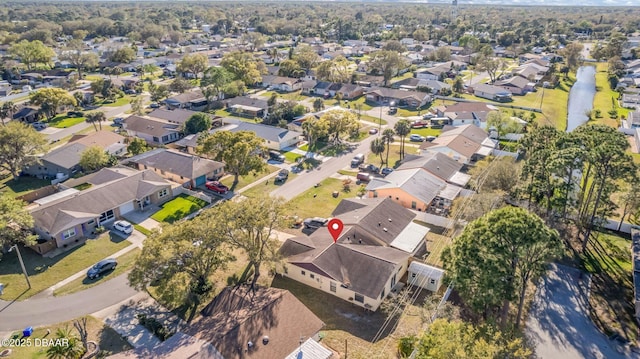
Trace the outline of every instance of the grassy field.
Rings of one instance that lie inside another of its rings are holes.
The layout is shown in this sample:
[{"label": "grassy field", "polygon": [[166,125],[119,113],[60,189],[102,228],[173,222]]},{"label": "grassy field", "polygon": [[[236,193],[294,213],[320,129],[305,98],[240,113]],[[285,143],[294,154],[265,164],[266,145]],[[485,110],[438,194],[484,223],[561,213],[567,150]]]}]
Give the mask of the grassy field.
[{"label": "grassy field", "polygon": [[134,264],[135,260],[141,251],[138,247],[117,258],[118,265],[114,271],[105,275],[92,280],[86,277],[81,277],[53,291],[55,296],[61,296],[70,294],[90,288],[99,284],[101,284],[122,274],[129,270]]},{"label": "grassy field", "polygon": [[130,103],[132,98],[132,96],[130,95],[126,95],[122,97],[117,99],[116,100],[116,101],[112,103],[104,103],[104,100],[100,103],[95,103],[106,107],[118,107],[126,105]]},{"label": "grassy field", "polygon": [[[332,178],[328,178],[320,182],[320,186],[312,188],[297,196],[288,202],[291,214],[301,218],[312,217],[329,217],[332,212],[343,198],[349,198],[355,196],[359,186],[352,182],[350,192],[343,192],[343,181]],[[333,191],[338,191],[339,194],[335,199],[332,195]]]},{"label": "grassy field", "polygon": [[294,152],[289,151],[287,152],[282,152],[282,153],[285,157],[287,163],[295,163],[297,158],[302,157],[304,157],[305,156]]},{"label": "grassy field", "polygon": [[252,187],[247,190],[242,192],[242,195],[249,197],[255,197],[267,194],[280,187],[286,185],[290,181],[296,178],[298,176],[295,174],[290,172],[287,181],[283,182],[275,183],[273,178],[267,181],[263,184],[257,184],[256,186]]},{"label": "grassy field", "polygon": [[[265,172],[255,173],[251,173],[248,175],[239,177],[239,181],[234,190],[236,191],[244,187],[249,184],[259,180],[268,175],[280,169],[275,166],[267,165],[267,169]],[[220,182],[230,188],[231,188],[234,179],[234,175],[230,175],[223,178]]]},{"label": "grassy field", "polygon": [[618,113],[618,118],[622,116],[627,117],[629,111],[628,109],[620,108],[617,103],[618,93],[612,90],[611,89],[607,80],[608,67],[608,63],[605,62],[596,64],[596,93],[594,97],[593,108],[601,110],[601,118],[596,118],[595,121],[599,123],[605,124],[610,126],[617,127],[619,119],[612,119],[608,112],[614,109],[616,109]]},{"label": "grassy field", "polygon": [[18,261],[16,253],[12,252],[4,254],[0,263],[0,283],[4,283],[6,287],[3,294],[0,298],[6,300],[24,300],[53,285],[73,274],[83,270],[102,259],[107,257],[131,244],[130,242],[116,235],[106,233],[94,240],[88,240],[85,244],[70,250],[53,258],[46,258],[27,248],[20,249],[32,288],[28,289],[25,279]]},{"label": "grassy field", "polygon": [[0,181],[0,191],[8,194],[13,197],[17,197],[25,194],[37,189],[50,185],[50,181],[45,180],[27,176],[19,177],[14,180],[12,176],[9,175],[8,177]]},{"label": "grassy field", "polygon": [[356,109],[357,110],[359,106],[361,111],[366,111],[371,110],[373,107],[369,104],[366,103],[366,96],[362,96],[358,98],[358,99],[350,101],[348,103],[352,109]]},{"label": "grassy field", "polygon": [[69,117],[66,115],[62,114],[54,117],[48,121],[49,126],[57,128],[67,128],[76,125],[85,121],[85,117]]},{"label": "grassy field", "polygon": [[[399,140],[396,140],[396,142],[392,143],[390,147],[389,158],[390,167],[395,168],[399,164],[400,158],[400,147]],[[380,155],[374,155],[372,152],[367,155],[366,163],[371,163],[377,166],[380,166]],[[383,160],[386,160],[386,151],[382,154]],[[406,153],[409,153],[409,147],[405,148]]]},{"label": "grassy field", "polygon": [[370,122],[378,124],[386,125],[387,123],[387,121],[378,117],[371,116],[364,114],[362,115],[361,116],[361,120]]},{"label": "grassy field", "polygon": [[206,201],[187,195],[181,194],[181,195],[162,205],[162,209],[151,216],[156,221],[168,223],[172,223],[183,218],[207,205]]},{"label": "grassy field", "polygon": [[441,129],[427,128],[421,128],[419,129],[412,129],[410,133],[411,134],[417,134],[425,137],[428,136],[436,136],[436,137],[440,135],[442,131]]},{"label": "grassy field", "polygon": [[[99,346],[101,353],[97,355],[99,358],[118,353],[132,349],[128,342],[123,339],[118,333],[106,325],[101,321],[91,316],[87,316],[87,324],[88,340],[96,342]],[[19,358],[42,359],[47,358],[46,350],[47,346],[26,346],[24,347],[12,347],[12,353],[8,358]],[[73,326],[73,321],[69,321],[52,325],[35,328],[31,338],[43,338],[52,339],[56,338],[56,330],[59,328],[68,328],[71,332],[77,336],[77,331]],[[10,337],[19,338],[22,336],[22,332],[16,332]],[[47,335],[47,330],[50,330],[51,334]]]},{"label": "grassy field", "polygon": [[582,262],[585,270],[592,274],[590,303],[591,307],[591,316],[595,324],[608,335],[616,333],[634,342],[637,338],[637,327],[634,316],[633,298],[632,265],[630,249],[630,239],[608,231],[606,232],[593,232],[586,250],[581,256]]}]

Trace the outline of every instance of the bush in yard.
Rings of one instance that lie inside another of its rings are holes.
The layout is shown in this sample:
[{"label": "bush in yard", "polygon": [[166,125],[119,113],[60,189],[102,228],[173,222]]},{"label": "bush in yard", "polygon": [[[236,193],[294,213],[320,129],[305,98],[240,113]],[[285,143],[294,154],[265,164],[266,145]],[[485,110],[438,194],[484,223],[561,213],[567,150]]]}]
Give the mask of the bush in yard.
[{"label": "bush in yard", "polygon": [[144,314],[137,314],[136,316],[138,319],[140,324],[152,332],[156,337],[162,341],[164,341],[173,335],[165,326],[153,317],[148,317]]}]

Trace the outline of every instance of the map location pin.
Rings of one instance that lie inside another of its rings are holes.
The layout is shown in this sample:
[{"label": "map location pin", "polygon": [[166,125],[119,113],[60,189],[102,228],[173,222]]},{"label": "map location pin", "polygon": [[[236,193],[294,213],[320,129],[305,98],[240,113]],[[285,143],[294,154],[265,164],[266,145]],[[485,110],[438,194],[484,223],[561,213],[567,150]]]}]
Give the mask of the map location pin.
[{"label": "map location pin", "polygon": [[328,229],[335,243],[337,242],[337,240],[342,232],[344,227],[344,225],[342,221],[336,218],[332,218],[328,223]]}]

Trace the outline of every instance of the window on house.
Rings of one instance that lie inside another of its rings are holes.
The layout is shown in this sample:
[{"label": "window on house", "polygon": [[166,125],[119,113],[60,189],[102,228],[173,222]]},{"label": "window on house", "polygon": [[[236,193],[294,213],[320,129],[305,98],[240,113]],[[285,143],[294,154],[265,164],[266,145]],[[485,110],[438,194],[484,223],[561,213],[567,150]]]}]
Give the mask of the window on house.
[{"label": "window on house", "polygon": [[164,170],[160,170],[161,174],[164,175],[165,175],[165,171]]},{"label": "window on house", "polygon": [[301,272],[301,273],[304,277],[306,274],[306,272],[304,270],[302,271]]},{"label": "window on house", "polygon": [[373,191],[373,197],[376,198],[378,197],[377,191]]},{"label": "window on house", "polygon": [[330,282],[330,291],[335,293],[337,289],[337,286],[335,282]]},{"label": "window on house", "polygon": [[362,303],[364,303],[364,296],[356,293],[355,296],[355,301]]},{"label": "window on house", "polygon": [[183,176],[180,176],[180,179],[183,180],[184,179]]},{"label": "window on house", "polygon": [[63,232],[63,239],[67,239],[75,236],[76,234],[75,228],[71,228]]},{"label": "window on house", "polygon": [[158,197],[160,198],[165,197],[168,193],[167,189],[166,188],[158,192]]},{"label": "window on house", "polygon": [[430,282],[431,284],[435,284],[437,282],[433,279],[431,279]]},{"label": "window on house", "polygon": [[113,210],[109,210],[107,211],[102,213],[100,216],[98,221],[100,224],[104,222],[114,218],[114,212]]},{"label": "window on house", "polygon": [[385,297],[385,292],[384,287],[381,294],[381,297],[379,298],[384,299]]},{"label": "window on house", "polygon": [[154,136],[153,139],[154,142],[160,142],[159,138]]},{"label": "window on house", "polygon": [[144,165],[144,169],[148,169],[148,166],[146,165]]},{"label": "window on house", "polygon": [[311,279],[314,279],[315,277],[313,273],[311,273],[310,276]]},{"label": "window on house", "polygon": [[411,207],[412,209],[416,209],[417,205],[416,201],[412,201],[411,203]]}]

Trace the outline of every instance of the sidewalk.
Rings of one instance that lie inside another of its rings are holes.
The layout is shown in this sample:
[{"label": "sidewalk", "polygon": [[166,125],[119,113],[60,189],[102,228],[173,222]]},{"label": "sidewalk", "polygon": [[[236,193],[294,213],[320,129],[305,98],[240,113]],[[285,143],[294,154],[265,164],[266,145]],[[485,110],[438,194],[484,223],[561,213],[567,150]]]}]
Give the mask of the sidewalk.
[{"label": "sidewalk", "polygon": [[[59,288],[79,278],[85,277],[87,272],[92,266],[86,268],[81,271],[76,273],[57,283],[37,294],[31,298],[37,299],[49,297],[53,296],[54,291]],[[113,254],[105,258],[116,258],[121,256],[137,248],[142,248],[144,239],[146,239],[146,236],[140,232],[135,229],[132,234],[125,238],[132,243],[128,246]]]}]

